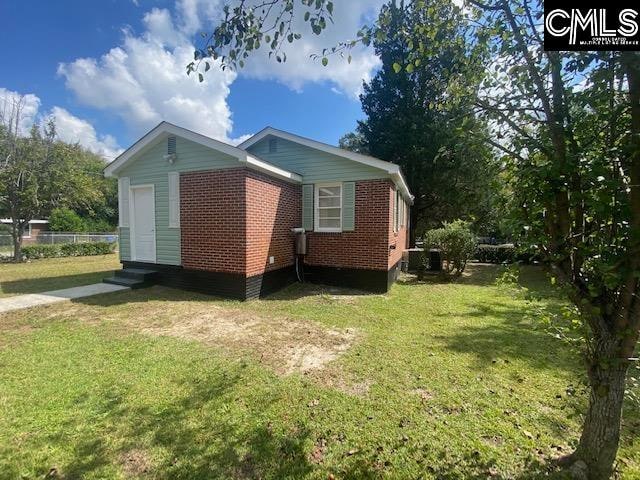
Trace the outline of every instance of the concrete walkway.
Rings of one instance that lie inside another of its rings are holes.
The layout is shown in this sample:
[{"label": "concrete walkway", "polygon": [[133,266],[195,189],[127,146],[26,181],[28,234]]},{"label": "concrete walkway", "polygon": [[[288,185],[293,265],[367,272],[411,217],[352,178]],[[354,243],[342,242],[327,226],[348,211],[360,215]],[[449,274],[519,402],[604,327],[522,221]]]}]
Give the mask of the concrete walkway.
[{"label": "concrete walkway", "polygon": [[46,305],[64,301],[74,299],[129,289],[128,287],[103,283],[97,283],[89,285],[64,289],[45,292],[34,294],[28,294],[3,298],[0,298],[0,313],[42,305]]}]

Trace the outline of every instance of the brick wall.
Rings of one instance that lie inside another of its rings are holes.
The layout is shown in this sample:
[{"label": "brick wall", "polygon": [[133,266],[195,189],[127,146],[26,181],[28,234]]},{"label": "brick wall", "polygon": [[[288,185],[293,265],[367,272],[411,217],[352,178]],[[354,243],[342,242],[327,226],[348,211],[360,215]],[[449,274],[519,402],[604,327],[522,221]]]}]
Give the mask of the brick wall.
[{"label": "brick wall", "polygon": [[388,253],[388,263],[387,268],[390,269],[398,262],[401,260],[403,251],[408,247],[407,240],[408,242],[407,230],[406,226],[407,222],[408,211],[405,212],[405,220],[400,222],[401,226],[397,232],[394,231],[395,222],[394,221],[394,202],[396,195],[396,188],[394,184],[389,192],[389,244],[388,242],[389,247],[395,246],[395,248],[389,248]]},{"label": "brick wall", "polygon": [[246,184],[246,168],[235,168],[222,170],[181,173],[180,178],[181,257],[183,267],[191,269],[235,273],[244,273],[246,264],[245,222],[246,212],[244,199]]},{"label": "brick wall", "polygon": [[381,270],[388,270],[390,262],[389,246],[390,242],[389,229],[393,230],[393,225],[389,223],[389,218],[393,219],[393,213],[390,202],[393,190],[393,183],[388,180],[369,180],[356,182],[355,223],[355,228],[353,232],[332,233],[310,232],[307,237],[308,245],[308,254],[304,260],[308,265]]},{"label": "brick wall", "polygon": [[[292,265],[294,261],[294,239],[290,229],[301,225],[301,187],[243,168],[182,173],[180,177],[181,243],[182,266],[189,269],[246,274],[251,276]],[[353,232],[331,233],[310,232],[307,237],[308,253],[304,261],[310,265],[359,269],[387,270],[398,262],[406,245],[406,228],[393,232],[393,202],[395,188],[390,180],[356,181],[355,228]],[[274,256],[274,264],[269,264],[269,256]]]},{"label": "brick wall", "polygon": [[[247,246],[246,261],[247,275],[250,276],[292,265],[294,261],[294,236],[290,230],[301,225],[301,186],[288,183],[248,169],[246,175],[246,204]],[[269,264],[269,256],[274,256],[274,264]]]}]

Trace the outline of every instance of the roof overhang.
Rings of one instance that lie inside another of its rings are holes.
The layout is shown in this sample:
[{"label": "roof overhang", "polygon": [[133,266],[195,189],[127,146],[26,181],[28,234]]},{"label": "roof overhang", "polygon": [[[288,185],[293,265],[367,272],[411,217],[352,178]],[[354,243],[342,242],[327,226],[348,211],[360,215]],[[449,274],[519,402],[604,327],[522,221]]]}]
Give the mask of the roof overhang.
[{"label": "roof overhang", "polygon": [[104,169],[104,176],[109,177],[117,177],[117,173],[135,160],[136,155],[142,152],[160,137],[174,135],[199,144],[236,158],[241,164],[245,164],[247,167],[293,183],[302,183],[302,177],[296,173],[285,170],[248,153],[244,150],[187,129],[163,121],[120,155]]},{"label": "roof overhang", "polygon": [[[45,224],[49,223],[49,220],[43,219],[33,219],[28,222],[28,223],[33,224]],[[13,220],[9,218],[2,218],[4,219],[0,219],[0,223],[5,224],[12,224]]]},{"label": "roof overhang", "polygon": [[405,197],[412,205],[414,197],[411,193],[398,165],[369,156],[361,154],[303,137],[270,127],[267,127],[262,130],[237,146],[239,148],[245,150],[269,135],[280,138],[341,157],[366,165],[383,170],[389,175]]}]

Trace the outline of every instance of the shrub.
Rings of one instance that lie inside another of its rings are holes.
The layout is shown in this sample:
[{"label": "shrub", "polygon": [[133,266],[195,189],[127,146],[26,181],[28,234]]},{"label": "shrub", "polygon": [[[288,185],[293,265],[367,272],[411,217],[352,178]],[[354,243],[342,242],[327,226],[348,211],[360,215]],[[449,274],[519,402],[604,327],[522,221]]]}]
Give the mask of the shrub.
[{"label": "shrub", "polygon": [[461,220],[457,220],[450,223],[445,223],[443,228],[428,231],[425,235],[425,252],[432,248],[440,249],[444,265],[443,268],[446,273],[459,275],[464,271],[467,262],[473,255],[476,245],[475,236],[471,231],[468,223]]},{"label": "shrub", "polygon": [[484,263],[507,264],[512,263],[516,261],[516,249],[512,244],[494,245],[481,244],[477,246],[474,257],[480,262]]},{"label": "shrub", "polygon": [[49,227],[51,231],[60,232],[79,232],[84,231],[84,221],[76,212],[68,208],[57,208],[52,211],[49,220]]},{"label": "shrub", "polygon": [[103,255],[113,253],[117,244],[106,242],[88,242],[86,243],[77,243],[73,244],[69,243],[64,244],[40,245],[29,245],[22,248],[22,253],[26,259],[54,258],[55,257],[82,256]]},{"label": "shrub", "polygon": [[117,231],[117,227],[111,224],[107,221],[103,219],[86,218],[82,221],[84,221],[84,232],[93,232],[108,233]]}]

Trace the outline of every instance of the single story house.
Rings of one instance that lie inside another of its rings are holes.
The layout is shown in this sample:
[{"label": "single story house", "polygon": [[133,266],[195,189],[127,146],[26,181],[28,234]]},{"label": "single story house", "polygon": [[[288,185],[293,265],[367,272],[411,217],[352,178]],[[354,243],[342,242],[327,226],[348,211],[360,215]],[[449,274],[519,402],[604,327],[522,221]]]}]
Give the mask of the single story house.
[{"label": "single story house", "polygon": [[[49,221],[45,219],[36,219],[29,221],[28,226],[24,229],[22,237],[23,244],[27,245],[36,242],[37,238],[40,233],[48,231],[49,227]],[[0,223],[9,227],[10,229],[13,224],[13,220],[4,218],[0,219]]]},{"label": "single story house", "polygon": [[[105,168],[105,176],[118,178],[120,259],[124,269],[107,281],[135,286],[152,276],[155,283],[241,299],[254,298],[274,291],[300,278],[308,281],[385,292],[396,278],[402,254],[407,246],[408,210],[413,198],[397,165],[268,127],[237,146],[227,144],[163,121]],[[305,230],[306,250],[296,251],[296,240]]]}]

